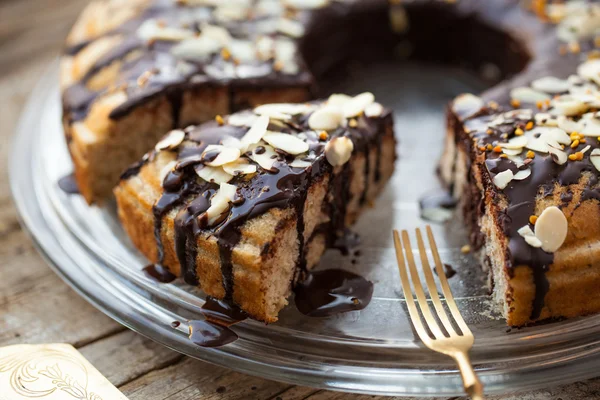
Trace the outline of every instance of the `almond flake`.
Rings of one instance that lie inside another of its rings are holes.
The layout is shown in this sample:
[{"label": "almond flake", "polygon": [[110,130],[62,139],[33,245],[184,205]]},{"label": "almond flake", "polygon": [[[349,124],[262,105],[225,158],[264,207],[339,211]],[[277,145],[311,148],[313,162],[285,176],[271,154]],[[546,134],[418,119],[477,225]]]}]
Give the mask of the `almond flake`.
[{"label": "almond flake", "polygon": [[[268,145],[263,142],[249,146],[250,155],[248,157],[255,162],[264,169],[271,172],[275,172],[278,170],[274,166],[275,162],[277,161],[278,155],[272,147]],[[262,147],[261,152],[256,149],[261,147]]]},{"label": "almond flake", "polygon": [[512,171],[510,170],[506,170],[504,171],[499,173],[493,178],[493,182],[497,188],[502,189],[506,188],[506,187],[513,179],[514,175]]},{"label": "almond flake", "polygon": [[312,164],[311,162],[307,161],[304,160],[299,157],[296,157],[293,162],[288,165],[293,168],[306,168],[311,166]]},{"label": "almond flake", "polygon": [[369,92],[365,92],[354,97],[349,101],[343,105],[343,113],[345,118],[350,118],[355,117],[363,113],[365,109],[375,101],[375,98],[373,94]]},{"label": "almond flake", "polygon": [[599,148],[595,148],[590,154],[590,160],[591,162],[598,171],[600,171],[600,150]]},{"label": "almond flake", "polygon": [[218,191],[213,196],[210,201],[210,207],[207,209],[206,214],[208,218],[208,222],[209,226],[212,225],[221,218],[222,214],[229,210],[230,206],[230,203],[234,201],[237,189],[236,186],[226,183],[221,183]]},{"label": "almond flake", "polygon": [[239,149],[230,147],[226,147],[222,145],[208,145],[203,153],[203,158],[210,152],[218,152],[218,155],[211,161],[203,163],[208,166],[215,167],[221,166],[225,164],[233,162],[239,158],[241,154]]},{"label": "almond flake", "polygon": [[557,98],[553,99],[551,103],[553,107],[551,111],[553,114],[558,115],[575,116],[580,115],[588,110],[589,106],[582,102],[576,99],[571,95],[562,95]]},{"label": "almond flake", "polygon": [[326,103],[327,103],[327,105],[333,106],[342,107],[351,100],[352,100],[352,97],[345,94],[332,94],[328,99]]},{"label": "almond flake", "polygon": [[333,166],[339,166],[343,165],[349,161],[354,148],[353,142],[349,138],[345,137],[335,137],[326,144],[325,151],[325,155],[328,162]]},{"label": "almond flake", "polygon": [[592,81],[600,86],[600,59],[592,59],[587,61],[586,61],[578,66],[577,71],[578,75],[587,80]]},{"label": "almond flake", "polygon": [[224,28],[220,26],[206,24],[201,27],[201,35],[215,40],[221,44],[221,46],[226,46],[231,42],[232,38],[228,31]]},{"label": "almond flake", "polygon": [[254,113],[261,115],[265,115],[271,118],[281,120],[287,120],[291,119],[291,116],[295,115],[308,113],[314,109],[314,106],[305,104],[296,104],[281,103],[277,104],[267,104],[259,106],[254,109]]},{"label": "almond flake", "polygon": [[479,97],[469,93],[465,93],[460,95],[456,97],[452,103],[452,110],[458,117],[461,121],[469,118],[477,114],[485,105],[484,101]]},{"label": "almond flake", "polygon": [[519,180],[517,181],[523,180],[527,178],[531,175],[531,169],[527,168],[529,169],[519,170],[515,175],[514,173],[513,180]]},{"label": "almond flake", "polygon": [[511,99],[516,100],[522,103],[526,103],[535,104],[538,102],[542,101],[550,100],[550,96],[547,94],[533,89],[528,87],[518,87],[510,90],[510,95]]},{"label": "almond flake", "polygon": [[185,132],[181,130],[173,130],[165,137],[156,144],[155,149],[157,151],[167,150],[171,150],[177,148],[183,141],[185,137]]},{"label": "almond flake", "polygon": [[337,129],[341,124],[344,117],[342,112],[339,107],[326,105],[319,108],[309,117],[308,122],[309,127],[314,130],[330,130]]},{"label": "almond flake", "polygon": [[148,41],[154,40],[173,41],[179,41],[193,36],[193,32],[190,30],[181,29],[172,27],[167,27],[162,25],[155,19],[148,19],[141,24],[137,31],[137,35],[142,39]]},{"label": "almond flake", "polygon": [[268,143],[275,148],[283,151],[288,154],[295,155],[304,153],[309,151],[309,144],[296,137],[289,134],[274,132],[268,132],[263,136],[263,140]]},{"label": "almond flake", "polygon": [[277,23],[277,30],[282,33],[291,37],[295,38],[299,38],[304,35],[305,29],[301,22],[286,18],[280,18]]},{"label": "almond flake", "polygon": [[246,148],[250,145],[258,143],[263,137],[267,131],[270,120],[269,116],[262,115],[255,119],[250,128],[242,138],[241,142]]},{"label": "almond flake", "polygon": [[568,230],[568,222],[563,212],[557,206],[550,206],[544,210],[538,218],[535,224],[535,235],[542,243],[542,249],[547,252],[556,252],[562,245],[566,238]]},{"label": "almond flake", "polygon": [[524,148],[527,144],[528,140],[526,136],[515,136],[508,141],[509,142],[503,143],[499,143],[499,146],[503,148],[510,149],[520,149]]},{"label": "almond flake", "polygon": [[536,237],[534,233],[531,229],[529,225],[525,225],[517,231],[519,235],[523,237],[528,244],[532,247],[538,248],[542,246],[542,242]]},{"label": "almond flake", "polygon": [[180,59],[198,61],[206,61],[212,54],[216,54],[222,47],[219,42],[211,38],[201,35],[200,37],[187,39],[182,41],[173,47],[172,47],[170,51],[176,58]]},{"label": "almond flake", "polygon": [[296,9],[316,9],[321,8],[328,4],[330,0],[283,0],[283,3],[287,6]]},{"label": "almond flake", "polygon": [[550,153],[554,162],[560,165],[564,165],[567,161],[568,157],[567,153],[560,148],[549,144],[548,147],[548,153]]},{"label": "almond flake", "polygon": [[229,182],[233,177],[232,175],[227,173],[220,167],[211,167],[198,164],[194,168],[197,175],[202,179],[207,182],[213,182],[219,184]]},{"label": "almond flake", "polygon": [[565,116],[560,115],[562,116],[558,116],[557,121],[557,126],[562,129],[569,133],[580,130],[580,125],[575,121]]},{"label": "almond flake", "polygon": [[551,76],[547,76],[534,80],[531,84],[532,88],[536,90],[551,94],[557,94],[562,93],[568,91],[571,85],[569,81],[561,79]]},{"label": "almond flake", "polygon": [[227,118],[227,123],[234,126],[244,126],[251,127],[258,117],[254,113],[248,112],[241,112],[243,113],[238,113],[231,115]]},{"label": "almond flake", "polygon": [[242,174],[251,174],[256,173],[257,169],[256,165],[249,163],[247,159],[241,158],[231,163],[225,164],[222,167],[225,172],[234,176]]},{"label": "almond flake", "polygon": [[592,147],[589,145],[585,146],[580,152],[580,153],[584,154]]},{"label": "almond flake", "polygon": [[577,132],[582,135],[596,137],[600,136],[600,120],[593,118],[583,118],[579,120]]},{"label": "almond flake", "polygon": [[162,186],[162,183],[168,174],[176,168],[177,162],[173,160],[169,162],[161,169],[159,176],[160,181]]},{"label": "almond flake", "polygon": [[502,152],[508,156],[516,156],[522,153],[523,149],[524,148],[511,149],[507,148],[503,148],[502,151]]},{"label": "almond flake", "polygon": [[370,118],[374,118],[379,117],[381,116],[384,110],[383,106],[379,103],[374,103],[368,106],[367,106],[364,112],[366,117]]},{"label": "almond flake", "polygon": [[539,113],[534,116],[535,121],[535,124],[541,126],[547,126],[554,127],[558,126],[558,122],[556,116],[554,116],[548,113]]}]

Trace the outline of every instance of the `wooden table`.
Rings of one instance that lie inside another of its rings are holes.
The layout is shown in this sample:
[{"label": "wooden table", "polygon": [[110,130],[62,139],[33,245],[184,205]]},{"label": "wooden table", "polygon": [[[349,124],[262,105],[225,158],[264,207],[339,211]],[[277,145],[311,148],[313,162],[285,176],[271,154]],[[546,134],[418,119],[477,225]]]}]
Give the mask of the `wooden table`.
[{"label": "wooden table", "polygon": [[[156,400],[160,399],[183,400],[200,399],[321,400],[348,399],[352,400],[379,399],[377,397],[342,394],[270,381],[241,374],[182,356],[128,330],[92,307],[65,284],[47,267],[20,226],[10,197],[7,173],[0,173],[0,346],[21,343],[40,343],[63,342],[72,344],[116,386],[130,399]],[[0,0],[0,165],[5,166],[9,150],[10,138],[22,107],[32,87],[48,63],[56,57],[71,24],[85,4],[85,0]],[[600,380],[592,380],[546,391],[502,397],[502,399],[581,399],[600,398]]]}]

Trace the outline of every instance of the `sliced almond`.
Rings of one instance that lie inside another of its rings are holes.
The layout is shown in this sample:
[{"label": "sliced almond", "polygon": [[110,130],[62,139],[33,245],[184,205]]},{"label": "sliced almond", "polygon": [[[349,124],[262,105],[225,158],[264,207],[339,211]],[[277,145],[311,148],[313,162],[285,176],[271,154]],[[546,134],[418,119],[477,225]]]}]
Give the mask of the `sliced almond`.
[{"label": "sliced almond", "polygon": [[173,130],[165,137],[156,144],[155,149],[157,151],[167,150],[171,150],[177,148],[183,141],[185,137],[185,132],[181,130]]},{"label": "sliced almond", "polygon": [[589,106],[570,95],[562,95],[552,100],[551,104],[553,108],[550,112],[556,115],[577,116],[582,114],[588,110]]},{"label": "sliced almond", "polygon": [[180,59],[198,61],[205,61],[213,54],[217,53],[222,47],[219,42],[211,38],[201,35],[200,37],[187,39],[182,41],[176,45],[172,47],[170,51],[176,58]]},{"label": "sliced almond", "polygon": [[314,112],[311,115],[308,120],[308,124],[311,129],[316,130],[330,130],[337,129],[341,124],[344,117],[342,112],[340,108],[335,106],[326,105],[319,108]]},{"label": "sliced almond", "polygon": [[201,27],[201,36],[205,36],[209,38],[213,39],[219,42],[222,46],[226,46],[231,42],[232,38],[227,29],[221,26],[206,24]]},{"label": "sliced almond", "polygon": [[179,41],[193,36],[193,32],[190,30],[164,26],[155,19],[148,19],[140,25],[137,31],[137,35],[142,39],[148,41],[154,40],[175,41]]},{"label": "sliced almond", "polygon": [[222,145],[208,145],[203,153],[203,158],[210,152],[218,152],[218,154],[212,161],[208,161],[203,164],[213,167],[221,166],[225,164],[233,162],[239,158],[241,154],[239,149],[230,147],[226,147]]},{"label": "sliced almond", "polygon": [[590,59],[578,66],[577,71],[578,75],[587,80],[592,81],[600,86],[600,59]]},{"label": "sliced almond", "polygon": [[514,175],[512,171],[510,170],[506,170],[499,173],[493,178],[493,182],[497,188],[501,189],[505,189],[509,183],[513,180]]},{"label": "sliced almond", "polygon": [[363,113],[365,109],[375,101],[375,98],[373,94],[369,92],[365,92],[358,95],[354,97],[343,105],[342,108],[343,114],[345,118],[350,118],[355,117]]},{"label": "sliced almond", "polygon": [[333,106],[342,107],[348,102],[353,99],[352,98],[352,97],[345,94],[331,94],[326,103],[329,105]]},{"label": "sliced almond", "polygon": [[274,168],[274,165],[277,160],[278,155],[272,147],[263,142],[249,146],[250,155],[248,157],[259,165],[264,169],[271,172],[276,172],[276,168]]},{"label": "sliced almond", "polygon": [[518,87],[511,90],[510,93],[511,98],[518,101],[522,103],[536,104],[538,102],[543,101],[550,100],[551,97],[546,93],[527,87]]},{"label": "sliced almond", "polygon": [[282,33],[291,37],[295,38],[299,38],[303,36],[305,32],[305,28],[304,28],[303,24],[298,21],[287,18],[280,18],[277,23],[277,30]]},{"label": "sliced almond", "polygon": [[600,171],[600,150],[599,148],[595,148],[590,154],[590,160],[591,162],[598,171]]},{"label": "sliced almond", "polygon": [[554,162],[560,165],[564,165],[567,161],[568,157],[567,153],[560,148],[553,145],[548,145],[548,153],[550,153]]},{"label": "sliced almond", "polygon": [[580,126],[577,122],[572,119],[568,117],[562,115],[557,117],[557,126],[562,129],[569,133],[576,131],[579,131],[580,127]]},{"label": "sliced almond", "polygon": [[221,183],[219,189],[216,193],[211,199],[210,203],[210,207],[207,209],[206,214],[208,218],[208,222],[209,226],[212,225],[221,218],[224,213],[230,209],[231,203],[234,201],[237,189],[236,186],[226,183]]},{"label": "sliced almond", "polygon": [[534,116],[534,117],[536,125],[543,126],[547,126],[554,127],[558,126],[558,122],[556,116],[554,116],[548,113],[539,113]]},{"label": "sliced almond", "polygon": [[304,141],[296,137],[289,134],[274,132],[268,132],[263,136],[263,140],[275,148],[283,151],[288,154],[295,155],[304,153],[309,150],[309,145]]},{"label": "sliced almond", "polygon": [[544,210],[538,218],[535,224],[535,235],[542,243],[542,249],[547,252],[556,252],[562,245],[566,238],[568,230],[568,222],[563,212],[557,206],[550,206]]},{"label": "sliced almond", "polygon": [[289,7],[297,9],[316,9],[321,8],[327,5],[330,0],[283,0],[283,4]]},{"label": "sliced almond", "polygon": [[452,103],[452,111],[457,115],[460,120],[464,120],[469,118],[478,113],[485,105],[484,101],[479,97],[469,93],[465,93],[456,97]]},{"label": "sliced almond", "polygon": [[517,181],[523,180],[527,178],[531,175],[531,169],[527,168],[529,169],[519,170],[515,175],[514,173],[513,180],[519,180]]},{"label": "sliced almond", "polygon": [[196,174],[206,182],[213,182],[218,184],[228,182],[234,177],[230,174],[226,173],[221,167],[210,167],[199,164],[194,167]]},{"label": "sliced almond", "polygon": [[231,163],[225,164],[222,167],[225,172],[234,176],[239,175],[254,174],[257,170],[256,165],[249,163],[247,159],[241,158]]},{"label": "sliced almond", "polygon": [[230,115],[227,119],[227,123],[234,126],[246,126],[251,127],[258,117],[254,113],[248,112],[241,112],[243,113],[238,113]]},{"label": "sliced almond", "polygon": [[552,94],[557,94],[562,93],[568,91],[571,85],[569,81],[561,79],[551,76],[547,76],[534,80],[531,85],[533,89],[547,93]]},{"label": "sliced almond", "polygon": [[526,225],[521,228],[517,231],[519,235],[523,237],[527,244],[528,244],[532,247],[538,248],[542,246],[542,242],[536,237],[534,233],[529,226],[530,225]]},{"label": "sliced almond", "polygon": [[306,168],[311,166],[312,164],[311,162],[307,161],[304,160],[299,157],[296,157],[293,162],[288,165],[293,168]]},{"label": "sliced almond", "polygon": [[507,148],[503,148],[502,152],[508,156],[516,156],[522,153],[523,149],[524,148],[511,149]]},{"label": "sliced almond", "polygon": [[528,140],[529,139],[525,136],[515,136],[508,141],[509,142],[503,143],[499,143],[499,146],[503,148],[510,149],[521,149],[527,146]]},{"label": "sliced almond", "polygon": [[577,132],[585,136],[600,137],[600,120],[593,118],[583,118],[578,121],[578,127]]},{"label": "sliced almond", "polygon": [[353,143],[350,138],[344,137],[335,137],[326,144],[325,151],[325,155],[328,162],[333,166],[339,166],[343,165],[349,161],[351,157],[354,147]]},{"label": "sliced almond", "polygon": [[380,103],[374,103],[368,106],[367,106],[364,112],[366,117],[370,118],[374,118],[379,117],[383,114],[384,108]]},{"label": "sliced almond", "polygon": [[270,120],[269,116],[262,115],[255,119],[250,128],[242,138],[241,142],[246,148],[251,145],[259,142],[263,137],[267,131]]},{"label": "sliced almond", "polygon": [[314,106],[305,104],[293,104],[281,103],[279,104],[266,104],[255,108],[254,112],[259,115],[264,115],[274,119],[283,120],[287,120],[291,119],[291,116],[295,115],[308,113],[314,109]]},{"label": "sliced almond", "polygon": [[234,137],[228,136],[221,140],[221,144],[226,147],[239,149],[241,153],[245,152],[247,148],[247,145],[246,145],[240,140]]},{"label": "sliced almond", "polygon": [[585,154],[589,149],[590,151],[591,146],[589,145],[585,146],[580,152],[583,154]]},{"label": "sliced almond", "polygon": [[161,184],[169,173],[174,170],[177,163],[175,160],[173,160],[169,162],[161,169],[159,176],[159,177]]}]

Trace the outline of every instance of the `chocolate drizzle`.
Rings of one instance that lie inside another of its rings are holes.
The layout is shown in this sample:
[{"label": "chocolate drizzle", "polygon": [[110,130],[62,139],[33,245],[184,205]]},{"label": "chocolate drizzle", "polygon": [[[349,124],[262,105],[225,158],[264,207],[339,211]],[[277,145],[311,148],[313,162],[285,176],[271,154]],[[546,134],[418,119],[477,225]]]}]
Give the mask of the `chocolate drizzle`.
[{"label": "chocolate drizzle", "polygon": [[[280,154],[271,171],[260,168],[258,173],[251,176],[242,175],[234,177],[230,183],[237,187],[236,198],[230,205],[228,212],[212,226],[207,226],[206,211],[210,205],[210,199],[218,189],[218,185],[200,180],[195,171],[207,157],[204,151],[208,145],[217,144],[225,137],[241,138],[249,128],[219,125],[215,120],[186,130],[186,141],[178,151],[176,166],[165,177],[163,183],[164,192],[153,207],[159,263],[163,263],[165,254],[161,238],[162,224],[166,214],[177,209],[174,221],[175,250],[183,279],[190,284],[196,285],[201,284],[197,272],[197,243],[199,237],[214,237],[218,244],[225,301],[234,302],[234,250],[239,243],[242,235],[240,229],[247,221],[263,214],[274,208],[294,210],[299,255],[297,259],[296,276],[306,276],[306,236],[316,232],[307,233],[304,221],[304,209],[310,185],[329,177],[329,198],[333,199],[333,205],[326,201],[325,206],[331,217],[331,221],[318,229],[319,233],[326,233],[327,243],[330,247],[340,244],[346,238],[347,204],[350,200],[351,170],[347,163],[339,173],[333,173],[333,167],[326,161],[323,142],[309,130],[306,116],[299,115],[288,121],[285,130],[291,133],[307,132],[310,151],[308,157],[312,164],[306,168],[292,168],[289,163],[293,158]],[[331,137],[347,135],[353,140],[355,151],[362,151],[367,161],[373,156],[370,151],[375,143],[381,140],[380,136],[391,134],[391,112],[385,111],[384,115],[378,118],[358,117],[359,127],[351,132],[343,128],[331,133]],[[155,157],[154,151],[147,158]]]},{"label": "chocolate drizzle", "polygon": [[155,280],[160,283],[169,283],[173,282],[177,277],[166,268],[158,264],[150,264],[142,269],[145,275]]}]

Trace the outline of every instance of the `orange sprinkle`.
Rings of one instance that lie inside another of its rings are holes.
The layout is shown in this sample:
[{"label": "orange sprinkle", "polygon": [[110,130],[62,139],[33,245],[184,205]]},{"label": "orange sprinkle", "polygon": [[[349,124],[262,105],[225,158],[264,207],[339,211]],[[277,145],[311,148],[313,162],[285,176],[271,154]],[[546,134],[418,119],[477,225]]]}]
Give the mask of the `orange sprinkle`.
[{"label": "orange sprinkle", "polygon": [[221,51],[221,55],[224,60],[229,60],[231,58],[231,54],[229,50],[227,48],[223,48]]},{"label": "orange sprinkle", "polygon": [[322,140],[327,140],[329,137],[328,133],[325,131],[321,131],[319,134],[319,138]]},{"label": "orange sprinkle", "polygon": [[355,128],[358,126],[357,120],[355,119],[350,119],[350,120],[348,124],[350,127]]},{"label": "orange sprinkle", "polygon": [[570,43],[569,44],[569,48],[570,52],[575,54],[580,53],[581,49],[579,43],[577,42],[572,42]]},{"label": "orange sprinkle", "polygon": [[529,121],[529,123],[528,121],[525,127],[526,130],[530,130],[533,129],[534,125],[533,121]]},{"label": "orange sprinkle", "polygon": [[508,155],[506,154],[502,154],[498,157],[503,158],[508,158]]},{"label": "orange sprinkle", "polygon": [[529,222],[533,225],[535,225],[536,222],[538,218],[536,215],[531,215],[529,218]]},{"label": "orange sprinkle", "polygon": [[579,140],[575,140],[571,143],[570,147],[573,148],[577,148],[575,147],[579,146],[580,142]]},{"label": "orange sprinkle", "polygon": [[273,69],[276,71],[281,71],[283,68],[284,67],[283,62],[279,61],[275,61],[273,65]]},{"label": "orange sprinkle", "polygon": [[488,129],[487,128],[486,133],[489,135],[493,134],[493,130],[492,129]]},{"label": "orange sprinkle", "polygon": [[567,54],[567,46],[563,45],[562,44],[559,48],[559,54],[563,56]]},{"label": "orange sprinkle", "polygon": [[225,122],[222,116],[221,115],[217,115],[215,118],[216,122],[220,125],[224,125]]},{"label": "orange sprinkle", "polygon": [[519,100],[515,99],[512,99],[510,103],[513,108],[516,108],[520,107],[521,104]]},{"label": "orange sprinkle", "polygon": [[516,136],[522,136],[524,133],[524,131],[520,128],[516,128],[515,133]]},{"label": "orange sprinkle", "polygon": [[[486,146],[486,150],[490,151],[493,150],[493,146],[490,144],[489,144]],[[600,141],[600,138],[599,139]]]},{"label": "orange sprinkle", "polygon": [[538,109],[542,109],[544,105],[544,102],[541,100],[540,100],[536,102],[536,106]]},{"label": "orange sprinkle", "polygon": [[529,150],[526,154],[526,157],[529,159],[533,159],[535,157],[535,153],[533,151]]},{"label": "orange sprinkle", "polygon": [[581,142],[579,143],[583,144],[587,143],[587,140],[584,138],[582,138],[578,140]]},{"label": "orange sprinkle", "polygon": [[499,146],[495,146],[493,149],[493,151],[497,153],[501,153],[502,152],[502,148]]}]

